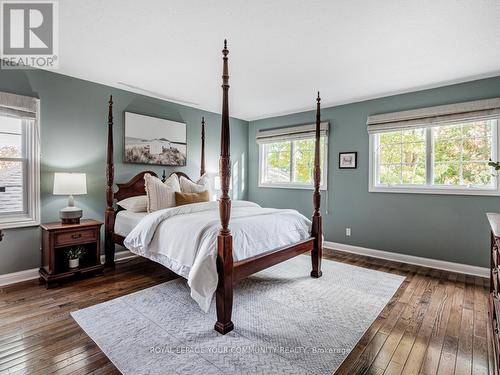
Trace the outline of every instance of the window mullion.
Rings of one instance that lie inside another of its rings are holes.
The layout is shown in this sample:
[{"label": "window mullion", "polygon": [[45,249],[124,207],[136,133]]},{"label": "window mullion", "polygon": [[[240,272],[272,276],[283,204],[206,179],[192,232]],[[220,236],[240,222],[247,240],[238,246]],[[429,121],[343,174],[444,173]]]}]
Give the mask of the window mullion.
[{"label": "window mullion", "polygon": [[294,158],[295,146],[294,141],[290,141],[291,146],[290,147],[290,182],[294,182],[295,180],[295,178],[294,173],[295,175]]},{"label": "window mullion", "polygon": [[266,172],[265,167],[267,164],[267,156],[265,152],[265,145],[261,144],[259,146],[259,158],[260,178],[260,183],[261,183],[266,180]]},{"label": "window mullion", "polygon": [[426,143],[426,152],[425,156],[426,160],[426,185],[433,185],[434,163],[434,142],[432,134],[432,129],[433,128],[429,127],[425,129]]},{"label": "window mullion", "polygon": [[29,177],[30,174],[28,169],[30,164],[26,161],[28,160],[23,160],[22,165],[23,174],[23,178],[22,180],[24,185],[22,208],[23,206],[23,213],[26,214],[30,211],[29,192],[30,192],[32,188],[31,184],[32,184],[31,180]]},{"label": "window mullion", "polygon": [[460,145],[460,150],[459,169],[459,182],[460,186],[463,186],[464,185],[463,174],[463,148],[464,138],[463,129],[463,125],[460,125],[461,134]]},{"label": "window mullion", "polygon": [[377,135],[373,135],[374,139],[374,141],[373,145],[374,149],[372,151],[373,162],[375,163],[375,169],[374,184],[377,185],[380,183],[380,155],[379,157],[380,151],[379,140],[380,134],[375,134]]},{"label": "window mullion", "polygon": [[[499,148],[498,139],[499,132],[498,131],[498,119],[494,119],[496,120],[491,120],[492,125],[491,134],[491,149],[490,151],[491,159],[495,161],[499,160],[498,149]],[[498,189],[498,176],[496,173],[494,176],[492,175],[493,182],[496,189]]]},{"label": "window mullion", "polygon": [[402,184],[403,182],[403,131],[401,131],[400,152],[400,177],[399,175],[400,180],[399,183]]}]

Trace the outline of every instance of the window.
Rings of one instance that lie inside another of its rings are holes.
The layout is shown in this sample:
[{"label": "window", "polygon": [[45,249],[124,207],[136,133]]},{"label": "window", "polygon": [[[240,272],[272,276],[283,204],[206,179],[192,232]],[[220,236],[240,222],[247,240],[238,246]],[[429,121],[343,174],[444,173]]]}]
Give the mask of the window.
[{"label": "window", "polygon": [[370,183],[369,190],[373,192],[395,192],[494,195],[500,195],[498,179],[493,170],[488,164],[489,159],[498,161],[498,118],[493,116],[471,119],[469,113],[464,120],[444,121],[435,121],[425,126],[408,126],[407,120],[400,129],[392,124],[386,129],[380,126],[370,134]]},{"label": "window", "polygon": [[9,228],[33,225],[39,224],[39,168],[37,118],[38,101],[35,99],[9,94],[0,93],[0,227]]},{"label": "window", "polygon": [[[259,186],[264,187],[299,188],[307,189],[313,187],[314,156],[315,140],[314,125],[303,126],[285,129],[280,129],[281,133],[277,137],[276,133],[266,137],[266,132],[274,132],[272,131],[262,131],[257,135],[260,151],[260,171]],[[320,157],[321,179],[321,189],[326,189],[327,163],[327,124],[324,124],[320,141]],[[301,131],[297,131],[299,127]]]}]

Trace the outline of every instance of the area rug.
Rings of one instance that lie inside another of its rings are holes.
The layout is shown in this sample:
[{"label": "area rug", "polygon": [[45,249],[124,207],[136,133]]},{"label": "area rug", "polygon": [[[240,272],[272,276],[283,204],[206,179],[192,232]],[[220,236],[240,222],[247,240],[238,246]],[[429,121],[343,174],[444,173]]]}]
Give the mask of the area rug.
[{"label": "area rug", "polygon": [[185,279],[177,279],[125,296],[74,312],[72,316],[123,374],[321,374],[333,374],[379,314],[403,281],[405,277],[326,260],[322,261],[323,278],[315,279],[309,277],[311,264],[309,257],[299,256],[243,280],[235,285],[233,316],[235,330],[223,336],[213,330],[216,315],[214,301],[209,312],[205,314],[191,298]]}]

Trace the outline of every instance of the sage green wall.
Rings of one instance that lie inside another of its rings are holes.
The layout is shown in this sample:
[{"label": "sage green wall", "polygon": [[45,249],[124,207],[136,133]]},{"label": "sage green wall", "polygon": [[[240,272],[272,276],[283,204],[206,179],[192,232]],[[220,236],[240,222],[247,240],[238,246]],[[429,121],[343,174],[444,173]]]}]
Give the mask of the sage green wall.
[{"label": "sage green wall", "polygon": [[[38,97],[41,104],[41,192],[42,222],[58,220],[58,210],[66,204],[66,197],[52,196],[53,172],[87,172],[88,195],[76,197],[78,205],[84,209],[84,217],[102,219],[105,202],[105,157],[107,130],[107,103],[109,95],[113,94],[115,122],[114,129],[115,159],[115,181],[126,181],[141,170],[151,169],[160,174],[164,168],[168,173],[174,169],[122,163],[124,131],[123,122],[123,111],[129,111],[187,123],[187,166],[179,169],[194,177],[199,175],[201,116],[205,116],[207,126],[206,137],[206,153],[207,171],[212,174],[218,170],[220,115],[69,77],[45,71],[0,70],[0,91]],[[0,275],[38,267],[40,260],[39,228],[29,228],[6,230],[4,239],[0,244]],[[247,122],[231,118],[231,149],[233,165],[238,161],[239,175],[246,178],[247,142]],[[240,199],[247,197],[242,181],[238,181]],[[221,88],[217,86],[213,88],[213,95],[221,95]]]},{"label": "sage green wall", "polygon": [[[500,197],[368,193],[368,137],[365,124],[367,115],[500,96],[500,77],[323,109],[321,119],[330,121],[328,199],[322,194],[325,240],[414,255],[480,266],[488,266],[488,228],[484,213],[488,211],[500,211]],[[89,194],[77,198],[78,203],[85,211],[85,216],[101,219],[104,205],[104,179],[106,134],[107,98],[112,93],[115,103],[115,173],[117,181],[124,181],[146,167],[142,165],[122,164],[123,144],[123,111],[129,111],[186,122],[188,133],[188,164],[183,170],[194,177],[198,174],[200,117],[204,115],[207,120],[207,170],[214,173],[217,169],[220,116],[216,114],[45,71],[0,71],[0,91],[35,96],[41,98],[41,134],[42,156],[41,174],[42,222],[57,220],[59,210],[65,203],[65,198],[52,196],[53,171],[87,172]],[[250,122],[231,119],[232,162],[238,161],[239,175],[245,177],[239,183],[239,195],[266,206],[296,208],[307,216],[311,215],[311,191],[304,190],[258,188],[258,148],[255,142],[256,131],[261,128],[270,128],[314,122],[314,111]],[[0,274],[39,267],[39,228],[32,228],[6,230],[4,241],[0,242]],[[342,151],[358,151],[358,170],[338,170],[338,153]],[[345,227],[352,227],[352,237],[345,237]],[[214,95],[220,95],[220,87],[214,87]],[[329,213],[324,212],[328,200]],[[163,169],[151,167],[159,173]]]},{"label": "sage green wall", "polygon": [[[368,115],[500,96],[500,77],[466,83],[323,109],[321,119],[330,121],[329,152],[328,202],[329,214],[325,212],[327,200],[323,193],[324,236],[326,240],[376,249],[479,266],[487,266],[489,262],[488,252],[489,234],[485,213],[489,211],[500,212],[500,197],[411,194],[368,193],[368,136],[365,123]],[[291,115],[254,121],[249,123],[249,199],[262,205],[281,208],[295,208],[307,216],[312,215],[311,191],[305,190],[258,188],[258,147],[255,141],[257,129],[280,127],[315,122],[315,113],[310,111]],[[358,151],[358,168],[354,170],[338,170],[338,152]],[[352,237],[345,236],[345,227],[352,228]],[[314,93],[311,93],[311,105],[314,105]]]}]

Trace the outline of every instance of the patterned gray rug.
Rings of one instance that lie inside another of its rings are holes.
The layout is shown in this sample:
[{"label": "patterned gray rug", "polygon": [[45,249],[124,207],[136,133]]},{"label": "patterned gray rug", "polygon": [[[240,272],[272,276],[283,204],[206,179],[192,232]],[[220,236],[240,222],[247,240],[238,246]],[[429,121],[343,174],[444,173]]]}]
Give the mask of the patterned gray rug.
[{"label": "patterned gray rug", "polygon": [[323,278],[310,279],[310,257],[299,256],[255,275],[237,284],[235,290],[233,316],[235,330],[223,337],[213,330],[215,319],[215,302],[208,314],[203,313],[190,297],[186,282],[181,278],[72,313],[73,317],[123,374],[333,374],[379,314],[403,281],[404,277],[330,261],[323,261]]}]

